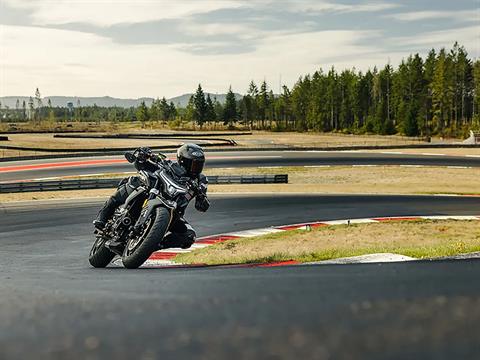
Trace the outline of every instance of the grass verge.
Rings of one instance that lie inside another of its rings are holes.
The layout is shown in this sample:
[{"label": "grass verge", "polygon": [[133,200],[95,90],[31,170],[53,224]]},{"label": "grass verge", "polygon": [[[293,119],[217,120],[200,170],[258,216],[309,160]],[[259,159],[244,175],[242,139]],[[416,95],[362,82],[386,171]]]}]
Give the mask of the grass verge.
[{"label": "grass verge", "polygon": [[459,254],[480,251],[480,221],[436,220],[420,220],[418,221],[396,221],[377,223],[329,226],[316,228],[309,231],[302,230],[288,231],[250,238],[243,238],[220,243],[188,253],[181,254],[174,258],[176,262],[188,264],[200,263],[212,265],[227,264],[258,263],[294,260],[302,262],[317,261],[375,253],[394,253],[417,258],[432,258]]}]

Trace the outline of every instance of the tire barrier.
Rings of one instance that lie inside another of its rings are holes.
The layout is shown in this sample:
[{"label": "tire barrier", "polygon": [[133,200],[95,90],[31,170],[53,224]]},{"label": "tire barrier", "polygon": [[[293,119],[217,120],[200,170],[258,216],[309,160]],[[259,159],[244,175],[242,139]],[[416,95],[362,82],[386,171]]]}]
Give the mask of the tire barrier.
[{"label": "tire barrier", "polygon": [[9,140],[8,136],[0,136],[0,141],[8,141]]},{"label": "tire barrier", "polygon": [[[109,178],[107,179],[83,179],[73,180],[39,181],[12,182],[8,183],[0,183],[0,193],[11,193],[34,192],[50,191],[73,190],[102,189],[116,188],[122,178]],[[281,174],[279,175],[252,175],[230,176],[208,176],[209,184],[284,184],[288,183],[288,174]]]}]

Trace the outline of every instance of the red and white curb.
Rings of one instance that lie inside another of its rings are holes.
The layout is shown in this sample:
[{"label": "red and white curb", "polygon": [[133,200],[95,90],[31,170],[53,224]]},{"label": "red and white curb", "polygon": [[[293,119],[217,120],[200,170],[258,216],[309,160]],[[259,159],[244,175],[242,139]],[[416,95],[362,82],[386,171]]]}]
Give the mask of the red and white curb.
[{"label": "red and white curb", "polygon": [[[167,268],[174,267],[203,267],[208,266],[203,264],[188,265],[175,262],[172,259],[179,254],[186,253],[218,243],[243,238],[247,238],[285,231],[298,230],[308,230],[318,227],[355,224],[387,222],[392,221],[438,220],[461,220],[480,221],[480,215],[458,216],[450,216],[413,216],[391,217],[381,217],[357,219],[349,219],[311,222],[256,229],[215,235],[199,238],[191,248],[187,249],[178,249],[176,248],[158,251],[152,254],[142,267],[163,267]],[[394,262],[416,260],[402,255],[388,254],[371,254],[355,257],[330,260],[317,263],[333,263],[337,264],[350,263]],[[298,261],[293,260],[273,263],[238,265],[233,264],[232,266],[243,267],[268,267],[292,265],[301,265]],[[116,265],[121,265],[120,258],[112,262]]]}]

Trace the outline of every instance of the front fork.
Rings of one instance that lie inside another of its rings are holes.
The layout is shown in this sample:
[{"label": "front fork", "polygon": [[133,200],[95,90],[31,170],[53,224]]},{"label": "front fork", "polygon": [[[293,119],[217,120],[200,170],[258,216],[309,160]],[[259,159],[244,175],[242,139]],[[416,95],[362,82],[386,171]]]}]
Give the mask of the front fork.
[{"label": "front fork", "polygon": [[158,189],[152,188],[150,191],[149,196],[145,203],[143,207],[139,218],[134,226],[134,232],[136,233],[142,229],[146,222],[158,207],[163,206],[167,208],[171,213],[175,210],[177,205],[176,202],[168,200],[162,198]]}]

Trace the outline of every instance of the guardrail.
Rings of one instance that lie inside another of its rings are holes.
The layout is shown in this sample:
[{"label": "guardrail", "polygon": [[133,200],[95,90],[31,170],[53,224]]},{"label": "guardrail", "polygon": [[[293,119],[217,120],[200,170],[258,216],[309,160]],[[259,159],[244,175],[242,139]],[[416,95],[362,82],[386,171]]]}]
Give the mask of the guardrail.
[{"label": "guardrail", "polygon": [[[87,179],[69,180],[47,181],[28,181],[20,182],[0,183],[0,193],[11,193],[34,192],[50,191],[73,190],[102,189],[115,188],[122,178],[109,178],[107,179]],[[209,184],[271,184],[288,183],[288,174],[282,174],[280,175],[253,175],[231,176],[208,176]]]}]

